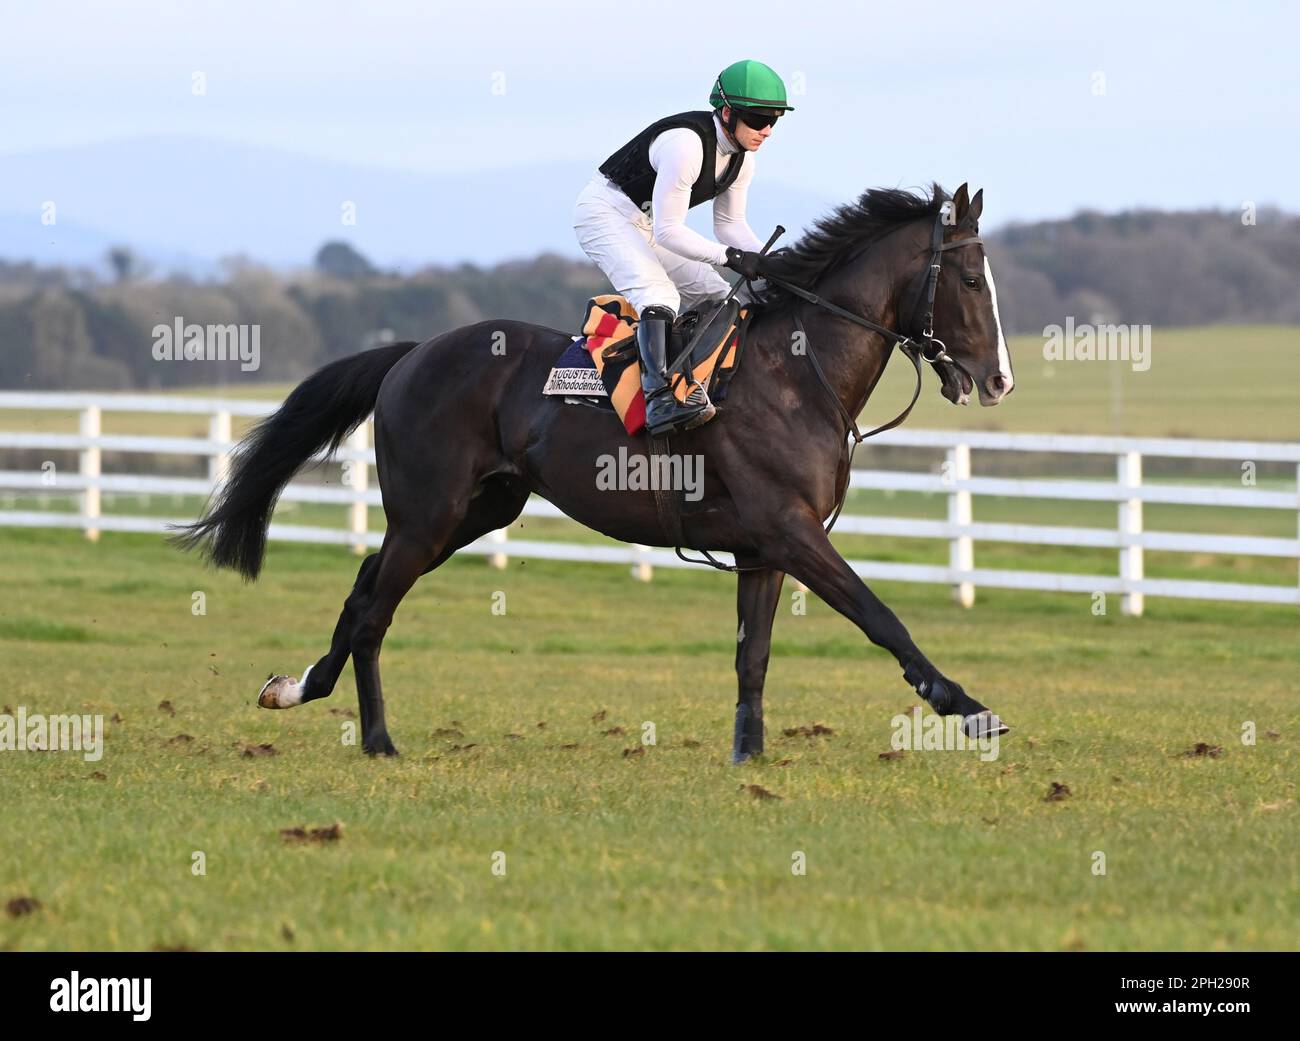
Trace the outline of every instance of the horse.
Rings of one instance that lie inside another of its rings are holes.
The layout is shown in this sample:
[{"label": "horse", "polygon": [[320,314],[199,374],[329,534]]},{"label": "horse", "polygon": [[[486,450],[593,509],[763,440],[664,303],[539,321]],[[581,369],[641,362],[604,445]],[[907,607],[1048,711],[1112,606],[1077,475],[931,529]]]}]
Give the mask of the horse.
[{"label": "horse", "polygon": [[332,362],[305,379],[235,447],[227,481],[213,494],[198,520],[172,533],[173,543],[254,581],[261,571],[271,514],[284,487],[306,461],[333,450],[374,411],[376,467],[388,524],[380,549],[363,560],[340,613],[328,651],[300,677],[272,675],[257,696],[263,708],[290,708],[330,696],[349,657],[353,660],[364,751],[371,756],[397,754],[385,721],[378,655],[397,606],[419,578],[480,537],[512,524],[535,493],[579,523],[622,542],[732,553],[738,578],[737,702],[731,761],[740,764],[764,752],[763,695],[774,619],[785,574],[794,577],[898,660],[905,682],[940,715],[959,714],[969,736],[1007,733],[1007,724],[932,664],[900,621],[833,547],[823,523],[847,493],[851,459],[846,433],[876,387],[895,346],[924,347],[949,402],[966,404],[973,389],[984,407],[998,404],[1015,386],[992,275],[977,228],[984,197],[963,185],[951,198],[936,183],[928,193],[873,188],[823,217],[794,245],[769,255],[766,284],[756,284],[743,357],[714,421],[671,438],[675,452],[703,461],[700,493],[677,502],[672,524],[651,489],[599,486],[598,459],[647,453],[647,434],[629,435],[614,417],[540,393],[552,366],[572,340],[571,334],[517,320],[485,320],[418,343],[392,343]]}]

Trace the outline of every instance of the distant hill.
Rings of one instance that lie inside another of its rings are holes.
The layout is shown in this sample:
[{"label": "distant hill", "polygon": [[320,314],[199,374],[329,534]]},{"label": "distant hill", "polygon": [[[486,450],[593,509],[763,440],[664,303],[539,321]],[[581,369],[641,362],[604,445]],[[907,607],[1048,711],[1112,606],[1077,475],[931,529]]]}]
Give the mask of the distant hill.
[{"label": "distant hill", "polygon": [[[111,242],[129,245],[160,272],[179,270],[198,278],[213,274],[221,257],[243,255],[277,268],[306,267],[323,240],[344,239],[382,267],[409,270],[429,264],[490,263],[547,252],[581,258],[571,225],[572,203],[604,155],[558,164],[526,164],[506,170],[429,174],[338,163],[271,148],[212,140],[169,136],[12,155],[0,158],[0,258],[52,266],[96,263]],[[840,200],[767,180],[751,202],[751,221],[757,231],[782,223],[794,231]],[[57,222],[52,228],[40,224],[41,206],[48,200],[57,204]],[[343,203],[355,203],[356,224],[343,224]],[[708,216],[701,208],[691,215],[705,231]]]}]

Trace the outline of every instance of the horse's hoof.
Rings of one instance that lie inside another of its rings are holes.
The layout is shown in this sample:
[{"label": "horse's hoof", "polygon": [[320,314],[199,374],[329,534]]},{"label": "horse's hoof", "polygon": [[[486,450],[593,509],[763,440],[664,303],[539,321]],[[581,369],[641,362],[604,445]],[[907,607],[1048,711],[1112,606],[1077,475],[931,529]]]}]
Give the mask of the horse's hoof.
[{"label": "horse's hoof", "polygon": [[386,734],[382,738],[363,741],[363,750],[368,756],[375,757],[381,755],[387,757],[394,757],[400,754]]},{"label": "horse's hoof", "polygon": [[962,726],[966,736],[974,739],[989,738],[1008,733],[1010,728],[994,713],[987,709],[978,713],[964,717]]},{"label": "horse's hoof", "polygon": [[302,687],[297,678],[284,675],[269,678],[259,693],[257,700],[258,706],[265,709],[286,709],[302,704]]},{"label": "horse's hoof", "polygon": [[283,675],[270,677],[259,693],[257,700],[259,707],[270,709],[284,709],[294,707],[303,703],[303,693],[313,666],[309,666],[303,674],[301,680],[294,677]]},{"label": "horse's hoof", "polygon": [[749,703],[741,702],[737,706],[733,736],[733,746],[732,765],[740,765],[762,754],[764,733],[763,721],[760,708],[757,713]]}]

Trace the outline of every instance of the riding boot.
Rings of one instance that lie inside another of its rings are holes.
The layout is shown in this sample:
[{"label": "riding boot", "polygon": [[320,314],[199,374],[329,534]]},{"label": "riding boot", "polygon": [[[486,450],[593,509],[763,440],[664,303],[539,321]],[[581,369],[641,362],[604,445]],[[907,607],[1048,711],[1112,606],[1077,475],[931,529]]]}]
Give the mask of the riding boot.
[{"label": "riding boot", "polygon": [[658,306],[646,307],[639,317],[637,328],[637,339],[642,371],[642,385],[646,408],[646,427],[651,437],[662,437],[700,426],[712,419],[717,411],[702,387],[696,383],[685,402],[680,402],[672,392],[667,368],[669,347],[674,314],[670,308]]}]

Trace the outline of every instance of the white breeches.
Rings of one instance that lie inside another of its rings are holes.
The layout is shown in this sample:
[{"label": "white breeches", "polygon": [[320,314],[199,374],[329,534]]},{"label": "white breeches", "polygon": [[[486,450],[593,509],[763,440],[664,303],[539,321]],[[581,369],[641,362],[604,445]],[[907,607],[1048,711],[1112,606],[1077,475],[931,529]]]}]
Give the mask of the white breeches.
[{"label": "white breeches", "polygon": [[709,264],[688,259],[668,251],[654,241],[652,221],[648,215],[640,212],[626,195],[609,184],[603,175],[598,174],[581,192],[576,202],[573,215],[574,228],[581,248],[606,275],[616,291],[626,297],[639,314],[647,307],[654,305],[669,307],[677,314],[726,295],[731,286]]}]

